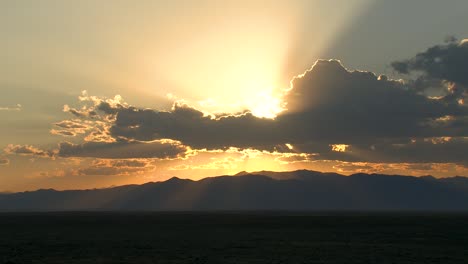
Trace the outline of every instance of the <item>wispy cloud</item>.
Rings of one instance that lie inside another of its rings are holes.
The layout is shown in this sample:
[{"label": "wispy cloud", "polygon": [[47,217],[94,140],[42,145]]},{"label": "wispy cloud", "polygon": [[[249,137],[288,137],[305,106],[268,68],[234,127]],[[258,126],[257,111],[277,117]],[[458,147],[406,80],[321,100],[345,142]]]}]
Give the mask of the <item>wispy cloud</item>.
[{"label": "wispy cloud", "polygon": [[0,111],[21,111],[22,109],[22,105],[20,104],[15,105],[17,106],[9,107],[0,107]]},{"label": "wispy cloud", "polygon": [[4,158],[0,158],[0,166],[4,165],[8,165],[9,163],[9,159]]},{"label": "wispy cloud", "polygon": [[24,156],[28,155],[40,157],[53,157],[55,152],[51,151],[47,151],[39,149],[33,146],[27,145],[17,145],[9,144],[3,151],[7,154],[25,155]]}]

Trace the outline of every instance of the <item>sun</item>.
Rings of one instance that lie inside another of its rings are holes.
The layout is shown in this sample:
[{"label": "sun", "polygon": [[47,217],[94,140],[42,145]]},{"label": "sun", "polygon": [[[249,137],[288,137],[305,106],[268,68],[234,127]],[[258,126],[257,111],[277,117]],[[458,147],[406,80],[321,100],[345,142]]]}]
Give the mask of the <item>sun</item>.
[{"label": "sun", "polygon": [[255,117],[264,118],[274,119],[278,114],[284,110],[282,103],[280,98],[273,95],[272,90],[268,91],[264,91],[257,94],[257,96],[252,97],[253,99],[248,101],[247,106]]}]

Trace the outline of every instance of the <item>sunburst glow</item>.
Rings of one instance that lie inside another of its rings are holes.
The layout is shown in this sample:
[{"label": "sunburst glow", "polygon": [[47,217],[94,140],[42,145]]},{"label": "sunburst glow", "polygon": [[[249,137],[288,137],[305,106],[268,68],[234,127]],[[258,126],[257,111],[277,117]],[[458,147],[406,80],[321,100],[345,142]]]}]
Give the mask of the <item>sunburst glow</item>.
[{"label": "sunburst glow", "polygon": [[263,92],[252,98],[252,100],[247,102],[247,107],[251,110],[252,114],[258,117],[265,118],[275,118],[277,114],[284,110],[281,104],[281,100],[279,97],[275,97],[271,92]]}]

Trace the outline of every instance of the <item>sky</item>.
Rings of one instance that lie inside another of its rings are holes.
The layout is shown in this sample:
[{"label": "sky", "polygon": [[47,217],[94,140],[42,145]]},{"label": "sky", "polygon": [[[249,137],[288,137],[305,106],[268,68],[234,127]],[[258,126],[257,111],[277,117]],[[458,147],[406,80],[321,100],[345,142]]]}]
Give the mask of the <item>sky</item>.
[{"label": "sky", "polygon": [[376,0],[215,1],[211,0],[139,1],[61,1],[5,0],[0,2],[0,156],[0,192],[32,190],[42,188],[67,189],[96,188],[164,180],[174,176],[191,179],[249,171],[269,170],[280,171],[303,169],[337,172],[347,175],[360,172],[443,177],[468,175],[468,109],[466,101],[468,92],[468,27],[468,2],[464,0],[396,0],[392,1]]}]

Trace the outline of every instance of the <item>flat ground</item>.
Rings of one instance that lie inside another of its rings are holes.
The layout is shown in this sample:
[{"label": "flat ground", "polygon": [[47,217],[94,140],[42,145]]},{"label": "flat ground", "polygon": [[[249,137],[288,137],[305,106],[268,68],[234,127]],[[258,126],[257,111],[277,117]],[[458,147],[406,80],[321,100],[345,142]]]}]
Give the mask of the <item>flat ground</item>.
[{"label": "flat ground", "polygon": [[338,214],[240,213],[22,213],[0,213],[0,263],[337,263],[341,264],[352,263],[444,263],[468,263],[468,215],[451,214]]}]

